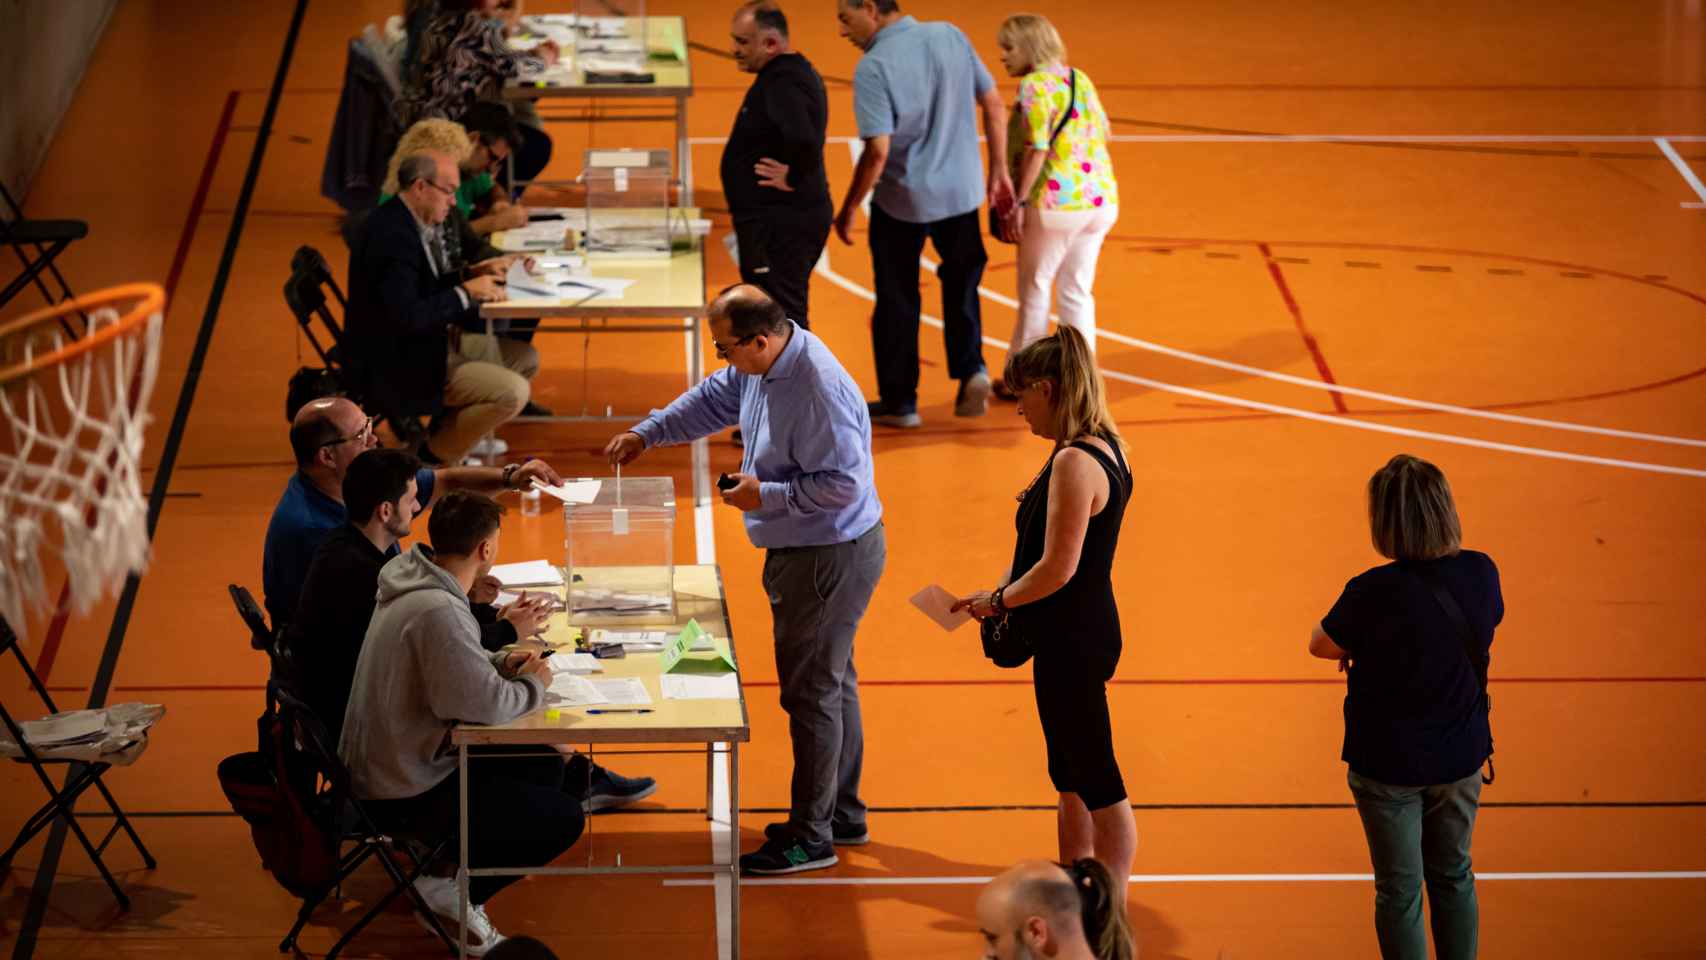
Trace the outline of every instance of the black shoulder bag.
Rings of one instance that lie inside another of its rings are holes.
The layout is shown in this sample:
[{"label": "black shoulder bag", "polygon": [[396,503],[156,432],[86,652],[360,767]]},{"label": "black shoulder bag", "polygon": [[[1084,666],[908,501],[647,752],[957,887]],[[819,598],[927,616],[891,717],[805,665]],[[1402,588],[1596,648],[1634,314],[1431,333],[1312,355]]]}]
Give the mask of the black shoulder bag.
[{"label": "black shoulder bag", "polygon": [[[1489,656],[1479,651],[1474,634],[1460,606],[1447,588],[1431,572],[1424,572],[1418,568],[1412,568],[1412,572],[1429,587],[1446,616],[1453,624],[1460,636],[1464,651],[1479,682],[1480,698],[1479,706],[1486,711],[1490,719],[1491,702],[1488,686]],[[1490,785],[1495,781],[1496,773],[1492,759],[1492,742],[1489,724],[1489,754],[1486,761],[1486,771],[1481,778],[1483,784]]]},{"label": "black shoulder bag", "polygon": [[[1069,68],[1069,98],[1062,116],[1052,131],[1047,149],[1051,152],[1055,143],[1069,121],[1075,108],[1076,96],[1076,69]],[[1002,213],[992,207],[989,212],[991,234],[996,240],[1006,243],[1014,243],[1003,238],[1001,228]]]},{"label": "black shoulder bag", "polygon": [[[980,630],[984,655],[998,667],[1015,668],[1023,665],[1033,656],[1035,648],[1034,637],[1027,634],[1016,611],[1010,610],[998,617],[991,617],[981,621]],[[1015,556],[1023,556],[1023,546],[1025,535],[1040,504],[1046,503],[1048,497],[1044,496],[1030,506],[1019,524],[1015,552]]]}]

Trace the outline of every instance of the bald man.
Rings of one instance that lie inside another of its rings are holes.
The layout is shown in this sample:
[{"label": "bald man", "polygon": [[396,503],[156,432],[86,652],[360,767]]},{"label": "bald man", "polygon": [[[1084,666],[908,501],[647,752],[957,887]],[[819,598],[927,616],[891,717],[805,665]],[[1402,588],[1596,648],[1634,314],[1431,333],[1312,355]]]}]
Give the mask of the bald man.
[{"label": "bald man", "polygon": [[874,484],[869,417],[860,390],[821,339],[788,318],[781,306],[755,286],[739,284],[722,291],[708,309],[716,354],[729,363],[650,418],[610,440],[605,452],[613,464],[628,463],[653,446],[686,443],[738,424],[746,439],[741,470],[719,486],[722,502],[742,511],[751,543],[767,550],[762,582],[771,604],[781,704],[789,716],[794,763],[789,821],[769,826],[761,849],[741,856],[742,871],[764,875],[825,868],[838,862],[832,844],[868,843],[865,806],[858,793],[864,742],[853,658],[853,638],[887,558],[880,504]]},{"label": "bald man", "polygon": [[1098,960],[1084,933],[1081,899],[1068,872],[1057,864],[1039,860],[1021,862],[999,875],[984,888],[977,901],[977,915],[981,933],[986,942],[986,960],[1030,960],[1036,956],[1059,960]]},{"label": "bald man", "polygon": [[[372,419],[348,398],[336,397],[311,401],[296,412],[289,435],[297,467],[271,516],[263,550],[263,586],[266,607],[275,631],[281,631],[293,615],[315,551],[330,533],[346,522],[342,485],[349,464],[360,454],[376,445]],[[468,467],[422,468],[416,475],[418,503],[424,511],[436,495],[459,489],[494,495],[503,489],[528,489],[535,478],[554,485],[562,481],[556,471],[540,460],[500,467]]]}]

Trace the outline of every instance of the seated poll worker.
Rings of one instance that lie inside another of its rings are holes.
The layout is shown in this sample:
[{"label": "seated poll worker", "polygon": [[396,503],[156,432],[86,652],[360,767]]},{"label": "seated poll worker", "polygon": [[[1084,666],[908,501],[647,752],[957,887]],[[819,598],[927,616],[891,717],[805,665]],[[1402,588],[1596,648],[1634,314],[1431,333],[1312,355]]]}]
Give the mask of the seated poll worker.
[{"label": "seated poll worker", "polygon": [[[358,658],[339,748],[356,795],[365,801],[381,829],[417,835],[454,834],[459,827],[460,780],[456,753],[447,746],[451,728],[458,722],[499,725],[544,707],[552,673],[548,661],[531,650],[492,654],[481,647],[479,627],[469,610],[468,593],[498,557],[502,507],[486,496],[460,492],[441,497],[428,520],[432,550],[420,544],[388,561],[378,574],[377,603]],[[468,867],[530,867],[546,865],[575,843],[585,827],[583,808],[567,784],[565,759],[526,746],[517,750],[486,748],[468,766]],[[482,955],[502,939],[483,910],[485,902],[517,876],[479,876],[470,879],[466,930],[474,955]],[[426,903],[455,930],[461,904],[454,879],[425,875],[415,882]]]},{"label": "seated poll worker", "polygon": [[[371,617],[379,573],[385,562],[400,552],[400,540],[408,535],[418,508],[418,459],[403,450],[373,449],[360,454],[349,464],[342,482],[343,501],[349,520],[328,533],[313,555],[296,609],[282,637],[292,666],[287,684],[314,709],[335,741],[340,732],[357,659]],[[470,602],[480,626],[482,647],[494,652],[539,632],[548,617],[552,600],[544,593],[524,597],[498,611],[486,603]]]},{"label": "seated poll worker", "polygon": [[[290,429],[290,441],[297,466],[270,518],[263,549],[263,586],[265,603],[274,631],[281,632],[293,616],[315,551],[329,534],[347,521],[341,486],[348,468],[357,455],[377,445],[372,419],[348,398],[332,397],[308,402],[297,411]],[[482,466],[422,468],[416,472],[416,494],[419,510],[430,506],[435,496],[459,490],[493,494],[506,490],[528,490],[535,479],[554,485],[562,483],[560,475],[546,463],[537,459],[501,467]],[[487,602],[497,594],[488,588]]]},{"label": "seated poll worker", "polygon": [[839,860],[832,845],[868,843],[866,807],[859,794],[864,742],[853,653],[855,632],[883,570],[886,554],[881,505],[874,484],[868,412],[860,390],[820,338],[789,320],[780,306],[758,287],[742,284],[727,288],[710,304],[709,321],[717,354],[729,363],[660,411],[610,441],[605,452],[613,464],[629,463],[650,447],[687,442],[738,425],[746,438],[741,469],[720,492],[724,503],[741,509],[752,544],[767,550],[762,581],[771,602],[782,708],[788,713],[794,759],[789,820],[768,826],[764,845],[740,858],[742,871],[757,874],[782,874],[829,867]]},{"label": "seated poll worker", "polygon": [[[503,299],[504,278],[484,273],[466,277],[449,259],[440,228],[449,214],[460,178],[455,158],[438,152],[406,156],[398,165],[398,195],[370,213],[354,238],[350,255],[347,327],[343,341],[347,363],[372,397],[391,410],[432,415],[434,425],[421,451],[422,459],[432,464],[461,462],[479,440],[520,413],[530,397],[529,379],[538,369],[538,359],[532,345],[505,339],[501,351],[517,354],[508,361],[491,355],[489,339],[481,336],[478,303]],[[479,350],[470,350],[464,340],[481,345]]]},{"label": "seated poll worker", "polygon": [[[411,522],[417,512],[418,460],[402,450],[376,449],[359,454],[349,465],[341,487],[350,520],[329,533],[314,554],[294,617],[284,633],[284,647],[288,652],[289,676],[280,679],[312,707],[335,741],[341,729],[360,651],[371,619],[380,571],[386,562],[400,553],[399,540],[409,534]],[[493,653],[534,636],[544,627],[554,604],[549,594],[528,595],[500,609],[489,602],[497,596],[498,582],[488,574],[477,580],[469,595],[471,611],[480,625],[482,647]],[[650,796],[657,789],[653,778],[627,778],[611,772],[577,753],[570,758],[567,779],[590,812],[622,806]]]}]

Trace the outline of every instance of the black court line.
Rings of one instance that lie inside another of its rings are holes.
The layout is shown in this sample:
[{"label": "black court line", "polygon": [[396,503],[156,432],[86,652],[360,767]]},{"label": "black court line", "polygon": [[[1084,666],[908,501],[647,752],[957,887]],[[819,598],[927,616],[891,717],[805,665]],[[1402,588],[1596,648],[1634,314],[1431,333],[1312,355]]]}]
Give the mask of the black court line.
[{"label": "black court line", "polygon": [[[295,6],[220,261],[186,372],[150,495],[147,520],[147,533],[152,541],[169,489],[172,471],[192,407],[251,200],[258,181],[261,165],[307,6],[307,0],[296,0]],[[33,957],[64,843],[67,822],[62,818],[56,820],[44,848],[13,954],[14,960],[29,960]],[[104,706],[140,586],[140,577],[133,572],[126,578],[87,703],[89,709]],[[83,768],[74,763],[67,772],[67,781]]]}]

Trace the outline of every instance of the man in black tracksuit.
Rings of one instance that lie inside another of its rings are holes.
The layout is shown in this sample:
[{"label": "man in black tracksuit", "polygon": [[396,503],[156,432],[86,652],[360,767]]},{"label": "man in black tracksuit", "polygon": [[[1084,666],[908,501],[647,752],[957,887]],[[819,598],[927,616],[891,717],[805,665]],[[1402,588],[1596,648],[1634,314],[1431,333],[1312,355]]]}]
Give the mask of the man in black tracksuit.
[{"label": "man in black tracksuit", "polygon": [[825,245],[834,214],[823,163],[828,107],[822,79],[806,58],[790,49],[787,22],[781,11],[766,1],[744,4],[735,15],[731,28],[735,58],[743,71],[757,75],[737,115],[721,160],[721,179],[734,224],[742,279],[767,291],[802,328],[808,327],[809,277]]}]

